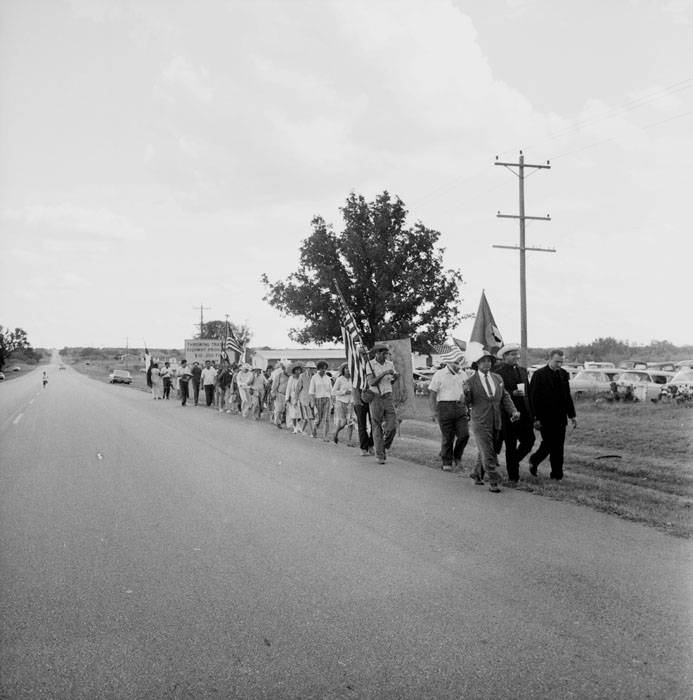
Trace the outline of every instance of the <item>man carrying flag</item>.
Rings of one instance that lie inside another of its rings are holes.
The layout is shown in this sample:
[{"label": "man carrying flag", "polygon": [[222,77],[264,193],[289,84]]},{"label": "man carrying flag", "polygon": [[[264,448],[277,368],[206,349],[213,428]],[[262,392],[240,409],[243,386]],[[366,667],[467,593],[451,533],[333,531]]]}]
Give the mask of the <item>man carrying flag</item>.
[{"label": "man carrying flag", "polygon": [[[482,293],[474,324],[466,350],[468,362],[470,363],[480,357],[481,352],[485,350],[495,356],[497,352],[504,344],[501,334],[496,324],[484,291]],[[463,341],[454,341],[459,345]]]}]

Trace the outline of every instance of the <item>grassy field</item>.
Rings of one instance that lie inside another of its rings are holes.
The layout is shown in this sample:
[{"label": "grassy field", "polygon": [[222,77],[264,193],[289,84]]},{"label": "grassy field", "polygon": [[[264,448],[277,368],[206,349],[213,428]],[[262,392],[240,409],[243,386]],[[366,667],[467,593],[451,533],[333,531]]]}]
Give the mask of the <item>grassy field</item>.
[{"label": "grassy field", "polygon": [[[548,478],[548,461],[540,465],[538,477],[529,476],[526,460],[521,466],[520,489],[531,491],[532,495],[576,503],[660,529],[671,535],[689,538],[692,533],[691,505],[693,501],[693,409],[652,403],[614,404],[585,401],[577,404],[578,428],[574,431],[569,427],[566,442],[565,479],[557,483]],[[431,421],[426,397],[416,397],[417,419],[403,421],[391,452],[393,456],[434,469],[440,469],[438,426]],[[126,368],[117,362],[93,361],[88,365],[81,361],[74,364],[75,369],[101,381],[108,381],[109,370]],[[451,479],[468,478],[476,458],[476,448],[472,437],[463,456],[461,469],[449,475]],[[133,370],[133,388],[146,390],[145,374]],[[500,460],[504,472],[504,458],[501,453]]]}]

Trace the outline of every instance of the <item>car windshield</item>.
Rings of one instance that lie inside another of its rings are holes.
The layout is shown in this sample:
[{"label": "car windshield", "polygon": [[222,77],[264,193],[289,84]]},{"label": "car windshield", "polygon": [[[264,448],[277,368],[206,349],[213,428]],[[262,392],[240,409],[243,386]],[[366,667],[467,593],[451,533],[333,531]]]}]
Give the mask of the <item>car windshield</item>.
[{"label": "car windshield", "polygon": [[626,381],[636,383],[645,383],[650,381],[650,378],[648,374],[641,372],[624,372],[619,374],[617,378],[620,381]]}]

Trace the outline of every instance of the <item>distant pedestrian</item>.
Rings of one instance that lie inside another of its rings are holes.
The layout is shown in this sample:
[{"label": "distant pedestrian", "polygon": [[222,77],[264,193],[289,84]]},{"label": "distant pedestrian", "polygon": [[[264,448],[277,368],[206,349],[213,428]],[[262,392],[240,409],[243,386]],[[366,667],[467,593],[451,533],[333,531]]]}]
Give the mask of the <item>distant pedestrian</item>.
[{"label": "distant pedestrian", "polygon": [[322,433],[322,440],[327,441],[330,428],[331,397],[332,387],[332,383],[330,377],[325,373],[329,365],[324,361],[317,362],[317,373],[312,376],[309,389],[309,393],[315,417],[315,422],[312,437],[316,438],[318,433]]},{"label": "distant pedestrian", "polygon": [[192,375],[191,370],[188,366],[187,360],[183,359],[180,364],[180,368],[177,373],[181,403],[182,406],[186,406],[189,395],[189,383]]},{"label": "distant pedestrian", "polygon": [[519,420],[512,422],[504,412],[502,419],[502,432],[501,439],[497,445],[497,453],[505,443],[505,460],[509,486],[516,486],[519,480],[519,464],[530,453],[535,441],[532,413],[528,397],[529,391],[529,382],[527,369],[519,365],[519,354],[520,348],[519,344],[509,343],[499,349],[498,356],[502,359],[493,369],[503,380],[504,385],[520,415]]},{"label": "distant pedestrian", "polygon": [[466,375],[461,372],[461,364],[464,359],[463,351],[459,350],[446,362],[444,367],[438,370],[433,376],[428,387],[430,404],[433,419],[437,421],[441,432],[441,448],[440,453],[443,471],[450,471],[461,464],[462,455],[469,439],[469,411],[465,401],[464,390]]},{"label": "distant pedestrian", "polygon": [[298,385],[300,406],[302,415],[300,428],[302,433],[313,435],[314,431],[314,413],[309,392],[311,380],[317,369],[316,365],[312,360],[305,363],[304,369],[299,378]]},{"label": "distant pedestrian", "polygon": [[198,361],[193,361],[191,369],[191,376],[192,396],[194,405],[197,406],[199,402],[199,397],[201,381],[202,369]]},{"label": "distant pedestrian", "polygon": [[502,427],[501,411],[507,412],[513,422],[518,420],[520,416],[504,386],[502,378],[497,374],[490,371],[496,359],[491,353],[485,352],[476,362],[478,370],[465,384],[465,397],[467,404],[471,409],[471,425],[474,435],[478,452],[477,461],[473,475],[476,484],[483,485],[485,474],[489,480],[489,491],[499,494],[501,481],[496,446]]},{"label": "distant pedestrian", "polygon": [[253,367],[252,372],[252,376],[247,383],[249,394],[250,403],[248,412],[248,416],[255,420],[259,420],[261,415],[261,402],[266,390],[266,380],[260,367]]},{"label": "distant pedestrian", "polygon": [[276,427],[280,429],[283,427],[286,421],[286,389],[291,372],[291,364],[288,359],[281,359],[279,365],[272,374],[272,385],[270,395],[271,400],[273,403],[273,421]]},{"label": "distant pedestrian", "polygon": [[287,428],[292,429],[293,434],[299,434],[302,416],[300,400],[300,378],[302,371],[302,367],[298,364],[293,364],[291,370],[291,375],[288,380],[286,387],[285,396],[286,418]]},{"label": "distant pedestrian", "polygon": [[383,344],[377,344],[373,350],[375,359],[369,363],[366,376],[369,388],[375,394],[370,404],[370,416],[376,455],[379,464],[384,464],[386,460],[386,452],[391,446],[396,434],[396,414],[392,394],[392,383],[397,380],[399,376],[395,369],[393,362],[389,359],[389,348]]},{"label": "distant pedestrian", "polygon": [[241,414],[243,417],[247,417],[251,407],[251,397],[249,384],[252,380],[253,376],[252,369],[248,363],[243,363],[240,368],[239,372],[237,373],[236,378],[241,405]]},{"label": "distant pedestrian", "polygon": [[47,373],[46,371],[43,371],[42,376],[42,384],[43,388],[45,388],[48,382],[48,378]]},{"label": "distant pedestrian", "polygon": [[162,383],[159,366],[157,362],[153,362],[150,366],[151,392],[154,400],[160,400],[162,397]]},{"label": "distant pedestrian", "polygon": [[550,350],[548,364],[535,371],[530,382],[529,396],[535,422],[534,427],[540,431],[542,440],[537,450],[529,457],[530,473],[536,476],[538,466],[548,455],[551,467],[550,478],[558,481],[563,478],[564,448],[566,429],[569,418],[574,430],[577,426],[576,413],[570,391],[568,372],[562,369],[564,354],[561,349]]},{"label": "distant pedestrian", "polygon": [[217,371],[211,364],[211,360],[206,360],[204,369],[201,372],[201,379],[205,394],[205,399],[207,408],[213,404],[214,396],[214,388],[216,379]]},{"label": "distant pedestrian", "polygon": [[170,398],[170,393],[172,385],[172,372],[169,361],[164,361],[164,367],[160,369],[160,374],[162,382],[163,392],[163,398],[167,400]]}]

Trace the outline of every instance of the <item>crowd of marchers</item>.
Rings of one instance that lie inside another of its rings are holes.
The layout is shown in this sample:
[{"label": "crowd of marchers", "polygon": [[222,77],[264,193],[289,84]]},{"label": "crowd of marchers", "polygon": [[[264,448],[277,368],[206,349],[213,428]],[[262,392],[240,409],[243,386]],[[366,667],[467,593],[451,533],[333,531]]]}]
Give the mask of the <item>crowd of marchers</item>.
[{"label": "crowd of marchers", "polygon": [[[507,344],[496,353],[484,352],[465,371],[462,351],[450,353],[429,384],[429,401],[433,419],[438,423],[441,435],[440,459],[443,471],[458,469],[471,432],[474,436],[478,455],[471,476],[479,486],[488,483],[490,492],[499,493],[501,484],[513,488],[519,483],[521,462],[527,457],[529,473],[536,477],[539,464],[549,457],[550,478],[559,481],[563,478],[564,446],[568,421],[577,427],[576,414],[569,387],[569,374],[562,368],[563,350],[551,350],[546,365],[533,373],[530,380],[527,369],[519,365],[519,345]],[[217,410],[259,421],[266,414],[275,426],[295,434],[338,443],[343,429],[349,446],[356,438],[362,457],[375,456],[379,464],[384,464],[396,434],[397,420],[392,387],[399,379],[387,345],[378,343],[367,355],[364,388],[354,387],[347,362],[331,373],[326,362],[290,363],[287,359],[265,369],[246,364],[182,362],[175,368],[168,362],[150,364],[146,379],[156,400],[179,399],[182,406],[204,404]],[[506,479],[501,473],[499,455],[505,448]],[[540,444],[535,451],[536,432],[540,434]]]}]

